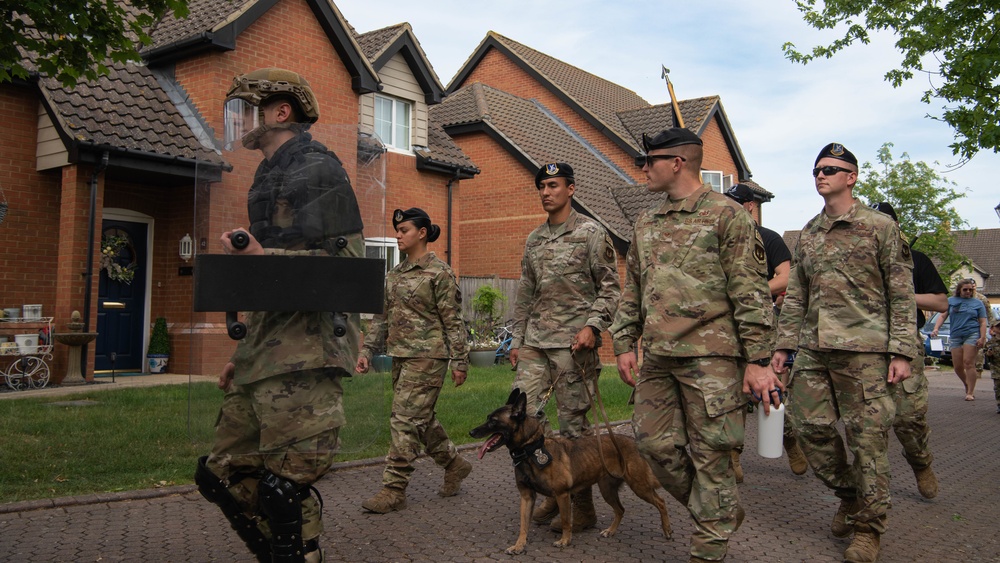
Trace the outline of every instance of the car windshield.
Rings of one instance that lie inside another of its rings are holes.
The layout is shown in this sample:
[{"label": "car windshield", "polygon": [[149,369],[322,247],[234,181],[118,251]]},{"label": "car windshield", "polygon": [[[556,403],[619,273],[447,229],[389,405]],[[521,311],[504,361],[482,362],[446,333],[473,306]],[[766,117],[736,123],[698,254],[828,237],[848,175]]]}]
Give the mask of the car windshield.
[{"label": "car windshield", "polygon": [[[933,331],[935,323],[936,323],[941,313],[935,313],[926,323],[923,328],[921,332],[929,333]],[[950,319],[946,319],[939,330],[939,334],[950,334]]]}]

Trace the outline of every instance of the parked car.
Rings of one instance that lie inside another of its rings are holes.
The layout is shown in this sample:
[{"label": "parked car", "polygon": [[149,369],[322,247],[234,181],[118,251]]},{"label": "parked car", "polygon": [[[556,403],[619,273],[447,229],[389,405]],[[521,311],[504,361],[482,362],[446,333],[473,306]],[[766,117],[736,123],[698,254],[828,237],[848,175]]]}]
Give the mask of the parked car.
[{"label": "parked car", "polygon": [[920,330],[924,343],[926,356],[938,358],[949,363],[951,362],[951,352],[949,344],[950,328],[950,319],[945,320],[938,332],[938,337],[942,343],[943,350],[939,351],[931,351],[930,335],[941,313],[934,313]]}]

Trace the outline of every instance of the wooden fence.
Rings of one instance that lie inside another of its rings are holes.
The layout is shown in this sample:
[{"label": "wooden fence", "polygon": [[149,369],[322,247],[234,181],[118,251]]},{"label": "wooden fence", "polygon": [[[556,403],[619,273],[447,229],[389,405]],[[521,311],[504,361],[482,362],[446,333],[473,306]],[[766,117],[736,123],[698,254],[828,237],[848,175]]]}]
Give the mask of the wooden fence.
[{"label": "wooden fence", "polygon": [[518,282],[518,279],[501,278],[493,276],[482,277],[472,276],[464,276],[459,279],[459,284],[463,299],[462,308],[463,317],[467,322],[477,320],[472,308],[474,296],[479,287],[486,285],[492,286],[504,295],[494,320],[496,324],[503,323],[512,317]]}]

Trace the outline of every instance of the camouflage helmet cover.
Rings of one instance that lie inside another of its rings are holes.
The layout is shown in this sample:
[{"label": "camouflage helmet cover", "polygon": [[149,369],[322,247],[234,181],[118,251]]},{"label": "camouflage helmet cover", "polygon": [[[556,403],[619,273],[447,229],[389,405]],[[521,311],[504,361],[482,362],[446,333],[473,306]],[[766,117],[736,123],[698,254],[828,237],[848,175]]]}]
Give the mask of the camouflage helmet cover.
[{"label": "camouflage helmet cover", "polygon": [[275,68],[267,68],[257,70],[235,77],[232,86],[227,94],[227,99],[239,98],[255,106],[260,106],[273,96],[284,95],[295,100],[308,123],[315,123],[319,120],[318,102],[308,82],[300,75],[292,71]]}]

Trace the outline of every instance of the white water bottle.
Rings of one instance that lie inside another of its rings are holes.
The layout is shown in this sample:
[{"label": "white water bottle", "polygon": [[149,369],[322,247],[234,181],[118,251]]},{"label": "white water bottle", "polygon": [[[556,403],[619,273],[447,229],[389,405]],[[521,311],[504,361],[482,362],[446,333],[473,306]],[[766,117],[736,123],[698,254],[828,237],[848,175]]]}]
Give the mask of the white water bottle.
[{"label": "white water bottle", "polygon": [[772,404],[769,414],[765,414],[763,404],[758,404],[756,409],[758,418],[758,453],[761,457],[770,458],[781,458],[783,449],[783,435],[785,412],[785,406],[783,402],[776,409]]}]

